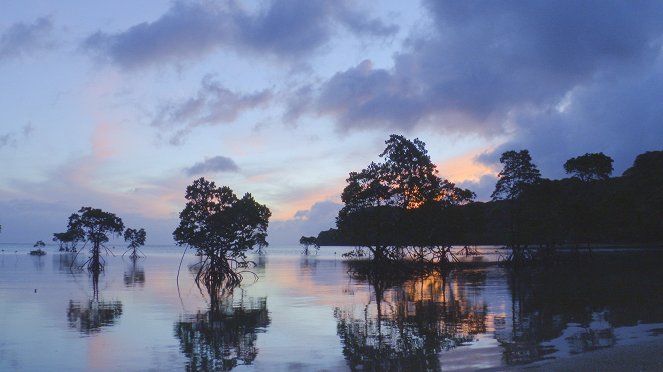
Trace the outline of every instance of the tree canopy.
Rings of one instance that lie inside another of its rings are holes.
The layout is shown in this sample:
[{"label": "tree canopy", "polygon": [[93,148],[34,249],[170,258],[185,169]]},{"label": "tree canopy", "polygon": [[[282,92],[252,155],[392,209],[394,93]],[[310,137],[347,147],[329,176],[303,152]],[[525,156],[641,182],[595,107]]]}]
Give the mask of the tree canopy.
[{"label": "tree canopy", "polygon": [[608,179],[612,173],[613,169],[613,159],[602,153],[586,153],[584,155],[572,158],[566,161],[563,166],[567,174],[571,174],[572,176],[585,182],[587,181]]},{"label": "tree canopy", "polygon": [[98,272],[104,269],[100,257],[100,250],[109,239],[113,236],[120,236],[124,229],[124,224],[121,219],[114,214],[103,210],[89,207],[83,207],[76,213],[72,214],[69,218],[68,228],[65,235],[73,237],[76,239],[80,238],[84,241],[91,243],[90,251],[92,255],[88,261],[88,269],[93,272]]},{"label": "tree canopy", "polygon": [[[341,196],[344,206],[339,213],[337,220],[337,227],[356,244],[368,248],[376,260],[400,258],[403,244],[412,243],[408,240],[418,235],[432,237],[433,230],[441,227],[423,223],[422,219],[429,219],[442,208],[466,203],[474,199],[474,193],[468,190],[458,188],[452,183],[439,177],[437,167],[432,162],[425,147],[425,143],[417,139],[411,141],[400,135],[391,135],[385,143],[387,148],[379,155],[384,160],[379,163],[371,162],[368,167],[358,172],[351,172]],[[418,239],[421,244],[432,244],[431,240]],[[424,205],[429,213],[417,213]],[[424,225],[429,229],[424,232],[420,231]]]},{"label": "tree canopy", "polygon": [[128,244],[128,250],[131,250],[132,252],[130,255],[131,258],[137,258],[138,256],[139,247],[145,245],[146,237],[146,231],[142,228],[138,230],[131,228],[127,228],[124,232],[124,239]]},{"label": "tree canopy", "polygon": [[524,190],[529,185],[536,184],[541,178],[540,170],[533,164],[528,150],[517,151],[511,150],[503,153],[500,158],[500,163],[503,163],[503,168],[498,175],[498,180],[491,196],[493,200],[512,200],[517,198]]},{"label": "tree canopy", "polygon": [[222,284],[229,289],[239,284],[241,280],[241,272],[236,270],[247,268],[249,263],[246,259],[246,251],[258,247],[268,246],[266,239],[268,223],[271,212],[267,207],[256,202],[249,192],[240,199],[227,186],[217,187],[213,181],[201,178],[194,181],[186,190],[186,205],[180,213],[180,223],[173,233],[176,244],[192,246],[203,259],[198,268],[196,283],[202,281],[211,293],[219,289]]},{"label": "tree canopy", "polygon": [[299,240],[299,244],[303,246],[303,254],[308,255],[310,251],[310,247],[312,247],[317,250],[319,250],[320,246],[317,241],[317,238],[313,236],[305,237],[307,236],[301,236]]},{"label": "tree canopy", "polygon": [[53,241],[59,243],[59,251],[68,251],[76,252],[77,247],[78,243],[85,242],[85,233],[82,229],[77,223],[81,216],[74,212],[69,218],[68,226],[67,231],[60,233],[53,233]]}]

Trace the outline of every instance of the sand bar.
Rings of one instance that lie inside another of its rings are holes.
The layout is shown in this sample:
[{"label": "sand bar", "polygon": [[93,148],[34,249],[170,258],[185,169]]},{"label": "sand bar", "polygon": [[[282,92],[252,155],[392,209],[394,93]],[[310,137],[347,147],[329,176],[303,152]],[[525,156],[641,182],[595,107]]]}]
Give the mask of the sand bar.
[{"label": "sand bar", "polygon": [[511,369],[533,371],[663,371],[663,337],[656,337],[655,339],[641,343],[631,345],[617,346],[606,349],[576,355],[565,358],[549,360],[536,363],[537,364],[516,367]]}]

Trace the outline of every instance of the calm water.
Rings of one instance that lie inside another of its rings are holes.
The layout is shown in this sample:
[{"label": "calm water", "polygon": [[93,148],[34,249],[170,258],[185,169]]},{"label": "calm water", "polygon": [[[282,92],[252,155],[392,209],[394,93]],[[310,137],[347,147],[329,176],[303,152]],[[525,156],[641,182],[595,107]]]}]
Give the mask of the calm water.
[{"label": "calm water", "polygon": [[646,341],[663,333],[663,274],[659,268],[662,255],[648,253],[638,261],[615,254],[595,258],[596,265],[586,263],[513,275],[498,267],[460,270],[396,283],[369,282],[348,276],[348,264],[339,258],[345,248],[323,248],[318,256],[302,257],[297,246],[269,249],[266,256],[256,257],[258,281],[250,280],[231,297],[223,300],[219,310],[211,313],[208,299],[199,292],[185,266],[198,258],[187,254],[179,280],[179,295],[176,280],[181,251],[174,247],[146,247],[147,258],[133,262],[127,258],[106,257],[106,269],[99,279],[99,292],[95,296],[92,277],[83,271],[70,270],[72,254],[62,254],[49,247],[46,257],[27,256],[30,246],[0,245],[4,252],[0,253],[0,370],[196,370],[215,369],[284,370],[421,369],[468,370],[526,364],[612,346]]}]

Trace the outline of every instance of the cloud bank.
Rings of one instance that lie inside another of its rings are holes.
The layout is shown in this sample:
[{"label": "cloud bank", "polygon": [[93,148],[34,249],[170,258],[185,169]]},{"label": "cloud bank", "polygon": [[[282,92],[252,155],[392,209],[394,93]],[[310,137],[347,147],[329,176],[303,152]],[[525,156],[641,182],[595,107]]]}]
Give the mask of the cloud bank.
[{"label": "cloud bank", "polygon": [[54,42],[51,36],[54,27],[52,20],[48,17],[41,17],[30,23],[19,22],[12,25],[0,33],[0,61],[4,60],[27,57],[40,50],[49,48],[53,46]]},{"label": "cloud bank", "polygon": [[203,125],[213,125],[232,122],[244,111],[266,105],[270,100],[272,95],[269,90],[246,94],[232,92],[216,81],[211,75],[207,75],[202,80],[200,89],[194,97],[180,101],[162,103],[154,116],[151,125],[166,131],[176,129],[169,142],[174,145],[181,144],[192,128]]},{"label": "cloud bank", "polygon": [[388,36],[398,31],[398,27],[367,16],[355,9],[352,1],[310,0],[287,0],[283,1],[264,1],[254,10],[247,9],[241,2],[234,1],[222,2],[194,2],[176,1],[167,12],[154,21],[137,24],[125,30],[112,33],[98,31],[86,38],[82,44],[83,48],[112,63],[126,69],[139,68],[162,63],[188,61],[227,47],[241,52],[266,53],[279,58],[290,59],[309,54],[329,41],[335,30],[335,25],[339,25],[358,35],[382,37]]},{"label": "cloud bank", "polygon": [[290,98],[288,113],[293,117],[308,114],[329,116],[334,119],[338,130],[344,132],[370,129],[395,132],[408,132],[424,127],[448,134],[510,138],[497,152],[513,148],[529,148],[548,176],[559,176],[562,163],[568,158],[590,151],[602,151],[616,158],[616,168],[632,161],[637,152],[660,147],[652,138],[660,138],[662,124],[657,97],[662,96],[661,75],[663,36],[663,3],[656,1],[629,2],[575,1],[482,2],[478,1],[432,1],[424,1],[431,24],[414,31],[401,52],[394,56],[392,68],[378,68],[368,59],[353,67],[337,73],[317,87],[304,87]]},{"label": "cloud bank", "polygon": [[185,170],[186,175],[191,176],[201,175],[206,173],[229,172],[235,172],[239,171],[239,168],[235,162],[230,158],[222,156],[216,156],[195,164],[191,167],[186,169]]}]

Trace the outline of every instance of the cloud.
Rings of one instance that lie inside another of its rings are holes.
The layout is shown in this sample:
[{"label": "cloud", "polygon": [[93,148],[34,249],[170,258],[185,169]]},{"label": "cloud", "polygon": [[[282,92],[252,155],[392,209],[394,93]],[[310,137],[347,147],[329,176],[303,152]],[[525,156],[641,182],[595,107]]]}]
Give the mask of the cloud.
[{"label": "cloud", "polygon": [[491,175],[487,174],[480,177],[479,180],[469,180],[461,182],[455,185],[458,187],[468,189],[476,193],[476,201],[487,201],[491,200],[491,195],[495,188],[495,184],[497,183],[497,178],[495,175]]},{"label": "cloud", "polygon": [[144,22],[115,33],[99,31],[91,35],[83,42],[82,47],[124,68],[137,68],[159,63],[191,60],[225,47],[230,47],[239,51],[269,53],[280,58],[291,59],[311,52],[327,42],[333,34],[334,24],[339,24],[359,35],[387,36],[396,32],[397,27],[359,13],[353,7],[352,2],[342,2],[323,0],[286,0],[282,1],[265,1],[256,10],[251,12],[235,1],[221,3],[176,1],[166,13],[153,22]]},{"label": "cloud", "polygon": [[30,122],[22,127],[20,133],[14,132],[8,132],[0,135],[0,149],[7,146],[16,146],[18,139],[26,139],[30,137],[34,130],[34,128]]},{"label": "cloud", "polygon": [[0,61],[8,59],[27,57],[40,50],[52,47],[55,43],[50,37],[53,27],[53,23],[49,17],[42,17],[29,24],[21,22],[13,24],[0,34]]},{"label": "cloud", "polygon": [[268,239],[269,243],[274,245],[297,244],[301,236],[317,236],[320,231],[327,230],[335,226],[335,219],[342,206],[341,204],[329,201],[324,201],[313,204],[310,209],[297,211],[291,219],[279,221],[274,221],[270,222],[268,233]]},{"label": "cloud", "polygon": [[270,101],[272,94],[269,90],[265,90],[249,94],[239,94],[228,90],[210,75],[203,77],[200,88],[195,97],[177,102],[170,102],[162,104],[150,125],[168,130],[175,127],[185,127],[177,129],[171,140],[171,144],[179,144],[192,128],[203,125],[213,125],[232,122],[244,111],[265,105]]},{"label": "cloud", "polygon": [[185,173],[189,176],[193,176],[207,173],[216,172],[237,172],[239,168],[234,161],[230,158],[222,156],[217,156],[205,160],[196,164],[189,168],[185,169]]},{"label": "cloud", "polygon": [[[609,81],[616,77],[637,75],[657,65],[663,40],[663,4],[659,2],[614,2],[536,1],[522,2],[426,1],[425,5],[430,17],[430,24],[413,32],[400,53],[396,54],[391,68],[374,68],[370,60],[339,72],[317,87],[317,94],[310,112],[335,117],[339,129],[347,131],[368,128],[411,130],[422,125],[432,126],[442,131],[489,136],[510,132],[514,115],[530,111],[544,111],[555,107],[574,89],[600,81]],[[297,112],[296,99],[291,102],[292,112]]]},{"label": "cloud", "polygon": [[615,175],[619,175],[630,166],[638,154],[651,150],[661,150],[663,146],[660,141],[663,136],[663,109],[659,102],[663,92],[663,68],[659,67],[654,71],[645,70],[642,74],[608,81],[598,81],[575,90],[570,94],[563,108],[520,115],[516,121],[517,129],[512,139],[481,159],[486,163],[491,163],[504,151],[512,149],[529,149],[533,157],[533,161],[542,171],[542,176],[550,178],[566,178],[563,168],[563,163],[570,158],[589,152],[602,152],[614,159]]}]

